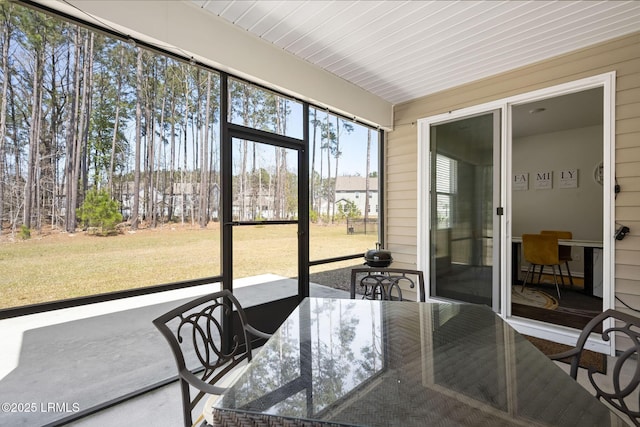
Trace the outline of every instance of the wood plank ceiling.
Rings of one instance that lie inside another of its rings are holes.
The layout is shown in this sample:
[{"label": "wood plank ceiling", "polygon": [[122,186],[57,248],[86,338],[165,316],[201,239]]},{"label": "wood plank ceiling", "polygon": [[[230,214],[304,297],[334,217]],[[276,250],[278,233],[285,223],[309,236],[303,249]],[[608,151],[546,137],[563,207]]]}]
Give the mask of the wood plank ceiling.
[{"label": "wood plank ceiling", "polygon": [[192,0],[207,13],[212,13],[293,54],[395,104],[403,102],[526,65],[610,39],[640,30],[640,1],[359,1],[285,0],[281,1],[213,0]]}]

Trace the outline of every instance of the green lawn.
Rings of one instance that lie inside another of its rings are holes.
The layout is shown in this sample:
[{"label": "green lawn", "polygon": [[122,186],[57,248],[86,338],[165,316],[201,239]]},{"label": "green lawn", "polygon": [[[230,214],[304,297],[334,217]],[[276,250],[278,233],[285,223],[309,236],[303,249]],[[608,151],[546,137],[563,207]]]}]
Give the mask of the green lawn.
[{"label": "green lawn", "polygon": [[[206,229],[175,226],[167,226],[157,229],[146,229],[109,237],[90,236],[83,233],[72,234],[52,232],[45,235],[33,234],[30,240],[11,240],[5,234],[0,242],[0,288],[2,295],[0,308],[4,308],[174,282],[219,275],[220,241],[219,225],[215,223]],[[236,278],[270,273],[293,277],[297,276],[296,229],[294,225],[234,227],[234,274]],[[363,252],[367,249],[375,247],[376,235],[347,235],[345,225],[330,226],[311,226],[311,260]],[[322,268],[331,269],[337,267],[331,264]]]}]

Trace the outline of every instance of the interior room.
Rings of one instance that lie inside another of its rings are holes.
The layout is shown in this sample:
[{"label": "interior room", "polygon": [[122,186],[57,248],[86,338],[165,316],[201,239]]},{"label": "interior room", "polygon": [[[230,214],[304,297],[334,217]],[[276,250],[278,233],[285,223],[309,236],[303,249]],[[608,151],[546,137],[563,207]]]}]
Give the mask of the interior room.
[{"label": "interior room", "polygon": [[[513,106],[512,172],[513,176],[512,189],[513,210],[512,235],[518,237],[530,233],[538,233],[543,230],[565,230],[571,232],[573,240],[602,241],[603,195],[601,172],[603,157],[602,127],[603,93],[601,87]],[[527,293],[533,293],[529,301],[525,297],[521,286],[529,266],[521,252],[514,254],[520,261],[518,274],[513,273],[518,282],[512,284],[512,311],[514,315],[552,322],[567,326],[582,327],[596,314],[602,311],[602,248],[594,248],[589,270],[593,275],[593,289],[586,293],[584,289],[585,264],[584,247],[568,247],[570,261],[555,268],[560,286],[561,297],[557,297],[552,269],[546,267],[540,283],[536,274],[530,274]],[[521,245],[514,245],[514,251],[522,251]],[[541,176],[549,178],[549,182],[536,179]],[[573,286],[570,282],[569,272],[572,276]],[[564,271],[561,277],[559,269]]]}]

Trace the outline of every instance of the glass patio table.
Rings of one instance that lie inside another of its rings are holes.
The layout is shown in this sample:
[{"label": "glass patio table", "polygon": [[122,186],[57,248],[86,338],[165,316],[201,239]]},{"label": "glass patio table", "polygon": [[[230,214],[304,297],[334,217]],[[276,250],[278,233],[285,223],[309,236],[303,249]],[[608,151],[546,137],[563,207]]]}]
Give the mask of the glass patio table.
[{"label": "glass patio table", "polygon": [[469,304],[449,304],[316,298],[306,298],[259,351],[245,371],[213,406],[214,426],[253,425],[316,426],[512,426],[553,425],[606,426],[627,424],[595,398],[487,307]]}]

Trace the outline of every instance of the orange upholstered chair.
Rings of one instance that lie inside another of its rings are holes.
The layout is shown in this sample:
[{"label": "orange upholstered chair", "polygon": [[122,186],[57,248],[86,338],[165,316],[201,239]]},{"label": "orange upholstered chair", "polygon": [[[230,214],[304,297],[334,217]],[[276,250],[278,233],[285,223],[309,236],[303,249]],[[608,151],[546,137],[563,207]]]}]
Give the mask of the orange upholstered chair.
[{"label": "orange upholstered chair", "polygon": [[[573,281],[568,262],[572,261],[571,246],[559,245],[559,259],[561,264],[564,263],[566,267],[570,285],[573,287]],[[572,232],[568,231],[548,230],[543,230],[540,234],[555,234],[558,239],[563,239],[572,240]],[[560,272],[561,279],[564,286],[564,279],[560,265],[558,268]],[[542,275],[542,268],[540,273]]]},{"label": "orange upholstered chair", "polygon": [[523,292],[530,274],[535,276],[535,266],[551,266],[553,271],[554,281],[558,295],[560,299],[560,292],[556,274],[555,267],[560,265],[558,246],[558,239],[556,235],[552,234],[523,234],[522,239],[524,260],[530,264],[523,283],[521,291]]}]

